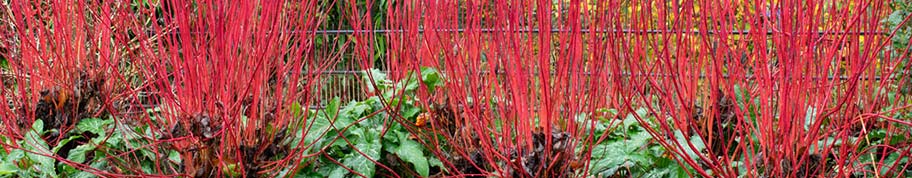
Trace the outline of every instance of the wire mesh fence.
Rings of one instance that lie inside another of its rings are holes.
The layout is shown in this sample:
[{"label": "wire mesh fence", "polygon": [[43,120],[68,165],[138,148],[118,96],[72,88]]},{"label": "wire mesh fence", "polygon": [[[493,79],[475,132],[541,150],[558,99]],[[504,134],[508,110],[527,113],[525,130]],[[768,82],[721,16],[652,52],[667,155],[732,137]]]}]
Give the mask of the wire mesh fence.
[{"label": "wire mesh fence", "polygon": [[[359,64],[352,60],[344,60],[331,69],[321,72],[321,83],[316,101],[310,108],[319,109],[325,107],[325,102],[337,97],[343,102],[362,100],[366,99],[370,94],[365,90],[367,81],[362,80],[364,72]],[[735,30],[729,31],[707,30],[669,30],[647,29],[604,29],[600,30],[580,29],[580,33],[618,33],[632,35],[642,34],[646,35],[653,34],[685,33],[690,34],[714,34],[725,33],[733,35],[746,35],[754,33],[762,33],[766,35],[775,35],[774,31],[765,31]],[[341,29],[331,30],[297,31],[284,31],[280,33],[309,33],[322,35],[339,36],[370,33],[375,34],[385,34],[404,33],[406,30],[396,29],[347,30]],[[498,32],[531,33],[539,33],[544,31],[537,29],[493,29],[489,28],[473,29],[434,29],[435,32],[462,33],[471,32],[491,33]],[[862,36],[877,35],[890,35],[889,33],[880,31],[832,31],[822,30],[806,32],[807,34],[822,35],[830,35],[837,34]],[[835,76],[820,77],[807,77],[812,80],[848,80],[853,78],[845,75]],[[670,77],[670,74],[635,74],[625,73],[620,75],[627,77],[637,76]],[[384,70],[388,69],[388,63],[379,57],[374,67]],[[553,33],[573,32],[567,29],[549,29]],[[872,78],[858,78],[862,80],[881,80],[880,76]],[[744,79],[752,80],[757,78],[752,75],[744,75]],[[417,33],[424,33],[432,30],[418,29]],[[479,71],[478,74],[486,74],[492,71]],[[495,71],[498,75],[502,75],[505,71]],[[588,72],[582,72],[584,76],[593,75]],[[706,78],[708,75],[702,74],[699,78]],[[390,44],[376,44],[386,47]],[[723,78],[731,77],[723,74]]]},{"label": "wire mesh fence", "polygon": [[[325,107],[326,102],[338,97],[343,103],[353,101],[365,100],[371,94],[365,90],[369,82],[363,79],[363,75],[365,71],[357,69],[339,69],[333,70],[322,71],[321,80],[322,86],[318,86],[320,91],[319,95],[313,105],[308,106],[313,109],[321,109]],[[822,77],[808,76],[797,78],[791,78],[788,80],[838,80],[842,81],[849,80],[885,80],[891,78],[877,77],[856,77],[844,75]],[[627,77],[681,77],[680,75],[664,74],[643,74],[621,73],[620,76]],[[728,75],[722,75],[721,78],[727,78],[738,77],[745,80],[756,80],[758,77],[754,75],[732,76]],[[712,76],[704,74],[696,76],[682,76],[685,77],[695,77],[701,79],[705,79]],[[478,71],[476,75],[486,75],[491,71]],[[589,72],[580,72],[582,76],[587,77],[594,74]],[[505,75],[505,71],[496,71],[495,75]],[[551,73],[552,77],[557,74]],[[615,74],[606,74],[610,76]]]}]

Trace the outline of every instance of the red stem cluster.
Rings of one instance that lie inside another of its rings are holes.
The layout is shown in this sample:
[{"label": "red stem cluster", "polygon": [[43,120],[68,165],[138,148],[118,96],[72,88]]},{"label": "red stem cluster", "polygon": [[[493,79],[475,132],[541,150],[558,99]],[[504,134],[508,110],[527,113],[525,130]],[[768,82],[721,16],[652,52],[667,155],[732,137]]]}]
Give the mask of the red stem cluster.
[{"label": "red stem cluster", "polygon": [[[600,108],[618,109],[622,116],[644,107],[649,114],[635,116],[661,146],[666,148],[680,164],[693,168],[688,171],[690,175],[736,177],[746,168],[749,175],[786,176],[829,175],[844,176],[864,169],[854,164],[862,156],[871,156],[875,150],[862,150],[871,128],[887,128],[893,136],[898,127],[906,127],[909,122],[892,117],[905,108],[902,97],[887,94],[897,92],[897,65],[906,61],[890,58],[885,47],[894,34],[880,35],[872,32],[891,31],[879,23],[891,10],[885,1],[844,2],[814,1],[643,1],[506,1],[407,1],[391,3],[388,28],[402,31],[388,34],[393,50],[386,56],[394,72],[418,71],[422,65],[441,69],[447,77],[446,95],[450,106],[460,107],[459,126],[467,129],[462,138],[449,138],[452,144],[479,137],[477,145],[453,148],[454,153],[464,155],[477,149],[484,155],[485,174],[511,176],[507,170],[521,170],[521,165],[503,163],[512,151],[533,152],[533,133],[569,132],[580,145],[598,144],[603,138],[581,138],[597,121],[593,119],[578,123],[573,118],[582,113],[597,113]],[[675,142],[676,131],[685,138],[700,137],[706,145],[705,151],[695,144]],[[888,153],[910,149],[896,145],[874,145],[869,148]],[[907,165],[899,165],[883,175],[895,175]],[[553,138],[545,137],[545,148],[552,148]],[[588,162],[588,153],[576,155],[582,162]],[[873,164],[885,165],[882,153]],[[822,167],[821,158],[835,163]]]},{"label": "red stem cluster", "polygon": [[[28,125],[46,113],[36,113],[36,104],[43,100],[42,91],[59,89],[63,93],[77,93],[80,74],[86,73],[93,78],[106,79],[100,89],[102,108],[120,124],[148,125],[155,135],[143,138],[149,144],[134,150],[111,151],[106,159],[117,167],[130,169],[119,172],[103,172],[54,156],[58,160],[96,174],[113,175],[142,173],[138,161],[117,158],[141,149],[152,148],[160,156],[168,153],[158,153],[158,148],[176,149],[182,153],[184,170],[175,170],[186,176],[220,176],[225,168],[233,168],[242,175],[265,173],[276,174],[279,170],[297,166],[310,145],[303,143],[282,149],[286,158],[276,161],[263,162],[262,154],[279,140],[267,139],[279,134],[293,135],[307,123],[292,123],[295,111],[291,106],[295,104],[309,106],[313,100],[313,90],[321,73],[302,73],[302,71],[323,71],[337,60],[333,58],[317,60],[314,51],[315,30],[324,17],[313,15],[321,12],[316,1],[295,2],[277,1],[126,1],[122,2],[92,1],[41,1],[13,0],[3,7],[4,16],[3,40],[13,40],[2,55],[10,61],[9,73],[16,82],[16,87],[4,85],[3,95],[14,100],[0,104],[4,135],[19,141]],[[139,106],[158,106],[161,112],[148,114]],[[70,125],[60,127],[63,134],[82,118],[68,118]],[[3,144],[5,149],[17,149],[16,145]],[[85,117],[100,117],[102,113],[93,113]],[[54,98],[47,101],[72,101]],[[139,100],[152,100],[150,105]],[[284,33],[295,30],[304,33]],[[130,127],[115,127],[122,130]]]},{"label": "red stem cluster", "polygon": [[[389,44],[378,44],[372,10],[378,1],[347,1],[346,20],[355,32],[349,42],[361,67],[372,69],[377,59],[385,61],[396,81],[425,67],[433,67],[445,74],[445,88],[433,95],[424,87],[418,94],[424,108],[442,103],[455,111],[457,132],[443,140],[423,141],[446,166],[454,175],[535,176],[566,176],[565,171],[587,176],[593,145],[599,144],[608,137],[594,138],[590,132],[600,121],[592,117],[604,109],[616,109],[622,117],[644,107],[648,114],[632,116],[694,177],[735,177],[745,172],[750,177],[840,176],[867,171],[855,162],[871,156],[875,176],[898,175],[910,165],[897,165],[881,173],[888,152],[908,158],[909,144],[871,143],[869,137],[872,128],[884,128],[888,135],[910,136],[899,131],[912,124],[897,114],[908,111],[908,101],[898,93],[905,78],[895,76],[909,57],[906,48],[897,59],[886,48],[896,30],[883,28],[880,21],[892,11],[885,1],[838,2],[807,0],[751,1],[741,0],[692,0],[670,1],[641,0],[555,1],[389,1],[383,9],[388,11],[384,28],[397,31],[381,35]],[[163,0],[134,8],[124,2],[65,0],[56,2],[11,0],[3,12],[0,45],[16,87],[5,86],[0,92],[11,102],[0,102],[1,134],[21,141],[24,127],[42,116],[37,103],[69,100],[44,97],[42,91],[77,94],[85,75],[100,82],[100,109],[114,116],[130,115],[127,105],[136,105],[142,93],[153,93],[162,111],[153,117],[142,115],[135,121],[152,127],[157,138],[146,138],[151,147],[170,147],[183,151],[184,176],[220,176],[222,168],[237,167],[242,174],[265,173],[299,165],[311,143],[289,146],[285,160],[261,162],[257,158],[274,144],[272,128],[308,131],[307,123],[294,123],[292,104],[312,105],[321,72],[338,62],[341,54],[320,54],[315,44],[326,11],[319,1],[193,1]],[[451,158],[469,158],[480,154],[480,158],[468,160],[477,172],[468,173]],[[59,130],[71,129],[77,118],[69,118]],[[699,139],[705,144],[676,141],[678,137]],[[115,176],[138,170],[93,173]],[[390,50],[382,54],[374,50],[377,45],[388,45]],[[393,113],[394,120],[404,124],[408,121]],[[2,144],[4,149],[18,149],[15,145]],[[66,162],[89,171],[93,168]],[[387,106],[390,112],[399,106]]]}]

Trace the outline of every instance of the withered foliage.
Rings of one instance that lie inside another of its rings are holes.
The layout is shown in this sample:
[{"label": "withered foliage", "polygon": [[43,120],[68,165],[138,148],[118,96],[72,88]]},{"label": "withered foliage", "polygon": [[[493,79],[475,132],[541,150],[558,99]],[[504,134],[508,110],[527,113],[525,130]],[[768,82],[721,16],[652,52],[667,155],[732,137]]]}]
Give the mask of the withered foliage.
[{"label": "withered foliage", "polygon": [[[509,171],[513,177],[572,177],[574,172],[573,168],[568,163],[576,162],[576,157],[574,153],[573,144],[574,140],[568,132],[554,130],[550,133],[545,133],[541,128],[537,128],[533,133],[533,145],[532,150],[523,151],[519,153],[515,152],[511,152],[511,158],[510,163],[522,166],[521,171],[510,169]],[[551,145],[548,147],[546,138],[551,136]]]}]

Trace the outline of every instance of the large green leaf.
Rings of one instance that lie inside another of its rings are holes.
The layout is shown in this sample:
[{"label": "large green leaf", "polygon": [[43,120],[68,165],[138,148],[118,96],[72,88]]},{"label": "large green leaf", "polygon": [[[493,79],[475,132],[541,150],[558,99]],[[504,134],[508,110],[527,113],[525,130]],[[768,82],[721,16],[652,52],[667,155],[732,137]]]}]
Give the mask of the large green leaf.
[{"label": "large green leaf", "polygon": [[[676,142],[681,145],[682,149],[689,157],[693,158],[697,158],[699,157],[698,153],[704,149],[706,148],[705,144],[700,136],[694,135],[689,138],[686,138],[680,130],[677,130],[673,133],[675,134]],[[687,144],[692,144],[694,149],[691,149],[690,145]]]},{"label": "large green leaf", "polygon": [[345,169],[345,167],[335,165],[330,173],[330,174],[327,175],[327,177],[332,178],[340,178],[344,177],[349,173],[348,169]]},{"label": "large green leaf", "polygon": [[385,87],[387,80],[387,75],[378,69],[372,69],[367,72],[370,72],[370,75],[369,75],[365,73],[364,78],[372,77],[373,81],[377,86],[378,88],[375,89],[373,83],[372,85],[371,80],[365,80],[368,91],[372,92],[376,90],[384,90],[387,88]]},{"label": "large green leaf", "polygon": [[60,149],[68,143],[72,141],[73,140],[77,139],[82,138],[82,136],[76,135],[77,136],[72,136],[66,139],[60,141],[52,150],[53,153],[57,153]]},{"label": "large green leaf", "polygon": [[112,121],[114,120],[104,120],[97,118],[88,118],[86,119],[82,119],[76,126],[77,130],[81,132],[86,131],[93,133],[97,135],[102,135],[105,130],[106,126],[114,122]]},{"label": "large green leaf", "polygon": [[675,164],[665,167],[657,168],[647,172],[647,173],[643,175],[643,177],[648,178],[684,178],[688,177],[688,175],[684,169],[684,168],[676,164]]},{"label": "large green leaf", "polygon": [[32,130],[25,134],[25,143],[22,147],[31,152],[25,152],[25,156],[30,160],[34,161],[37,165],[38,170],[46,176],[51,176],[56,177],[56,170],[54,166],[54,158],[48,157],[43,155],[54,155],[48,147],[48,143],[37,134],[44,130],[44,123],[40,120],[36,120],[32,125]]},{"label": "large green leaf", "polygon": [[341,102],[339,97],[335,97],[328,102],[323,110],[324,117],[327,118],[332,118],[336,117],[337,113],[338,113]]},{"label": "large green leaf", "polygon": [[20,171],[19,167],[18,167],[10,161],[0,160],[4,162],[0,163],[0,176],[10,175],[15,174],[19,171]]},{"label": "large green leaf", "polygon": [[10,152],[5,158],[5,161],[17,161],[25,157],[25,153],[23,150],[17,149],[15,149],[11,151]]},{"label": "large green leaf", "polygon": [[35,120],[32,125],[32,128],[34,131],[39,133],[44,131],[44,125],[42,120]]},{"label": "large green leaf", "polygon": [[[89,172],[84,171],[80,171],[72,176],[74,178],[92,178],[99,177]],[[105,161],[96,161],[89,165],[92,167],[98,169],[102,169],[108,163]]]},{"label": "large green leaf", "polygon": [[628,129],[632,126],[639,126],[639,122],[636,118],[638,117],[644,120],[647,120],[647,114],[648,110],[645,108],[640,108],[635,111],[635,113],[632,113],[628,114],[622,122],[624,126],[624,129]]},{"label": "large green leaf", "polygon": [[405,118],[412,118],[416,117],[421,110],[420,108],[412,106],[413,105],[407,105],[409,106],[404,106],[404,108],[402,112],[402,116]]},{"label": "large green leaf", "polygon": [[56,171],[54,163],[54,159],[44,155],[53,155],[49,148],[48,144],[38,134],[38,130],[43,129],[43,123],[39,120],[32,124],[35,130],[27,132],[25,138],[25,143],[22,147],[32,152],[26,152],[26,156],[31,160],[37,163],[37,167],[44,175],[56,177]]},{"label": "large green leaf", "polygon": [[644,132],[640,132],[625,140],[619,140],[605,144],[597,145],[593,150],[592,156],[594,161],[591,167],[591,173],[598,176],[609,176],[613,175],[620,169],[632,167],[636,165],[648,165],[652,163],[645,151],[643,150],[648,140],[652,138],[650,135]]},{"label": "large green leaf", "polygon": [[403,135],[399,137],[401,145],[397,148],[396,154],[403,160],[412,164],[417,172],[422,176],[425,177],[429,176],[429,166],[427,157],[425,157],[423,150],[423,146],[417,142],[413,140],[407,138],[406,134],[400,134]]},{"label": "large green leaf", "polygon": [[429,92],[434,92],[436,88],[436,87],[441,86],[443,85],[443,81],[439,73],[435,68],[427,67],[422,67],[421,70],[421,78],[423,82],[428,88]]},{"label": "large green leaf", "polygon": [[83,163],[85,160],[87,152],[88,153],[94,149],[95,148],[93,145],[89,144],[86,144],[78,146],[77,147],[69,151],[69,153],[67,157],[67,159],[77,163]]},{"label": "large green leaf", "polygon": [[[307,145],[315,142],[316,141],[323,141],[320,139],[321,135],[326,136],[330,136],[330,125],[328,119],[324,117],[314,117],[310,124],[311,124],[310,129],[308,129],[304,140],[304,144]],[[318,147],[322,145],[314,144]],[[298,143],[291,143],[296,145]]]},{"label": "large green leaf", "polygon": [[366,103],[362,102],[351,102],[343,108],[340,112],[339,118],[337,118],[337,123],[345,125],[333,125],[337,127],[337,128],[346,126],[352,122],[366,115],[371,111],[372,107]]},{"label": "large green leaf", "polygon": [[169,152],[169,154],[168,159],[173,162],[179,164],[182,162],[182,158],[181,160],[180,155],[177,151],[173,150]]},{"label": "large green leaf", "polygon": [[[358,173],[367,177],[373,177],[374,173],[375,173],[376,165],[365,157],[356,152],[352,152],[342,159],[342,163],[346,167],[337,166],[332,166],[333,168],[329,175],[326,177],[344,177],[350,173],[348,169],[345,169],[345,167],[353,170]],[[368,147],[362,147],[363,145],[358,145],[359,150],[366,154],[371,155],[369,150],[374,148]],[[371,159],[376,160],[376,157],[371,156]]]},{"label": "large green leaf", "polygon": [[374,138],[379,131],[378,127],[373,129],[365,130],[367,133],[363,135],[362,139],[356,142],[353,148],[357,148],[361,152],[369,157],[366,157],[357,152],[352,151],[347,158],[343,159],[343,164],[351,168],[361,174],[368,177],[373,177],[374,173],[375,173],[376,165],[369,160],[376,160],[380,157],[380,153],[382,146],[379,138]]},{"label": "large green leaf", "polygon": [[438,167],[439,168],[444,169],[446,168],[444,164],[440,160],[435,157],[430,157],[428,160],[430,166]]},{"label": "large green leaf", "polygon": [[[363,174],[368,177],[373,177],[375,170],[376,165],[367,158],[369,157],[358,156],[353,159],[350,159],[349,162],[346,162],[347,165],[352,165],[355,171],[357,171]],[[360,143],[355,145],[361,151],[370,157],[370,159],[375,160],[380,157],[380,152],[381,146],[380,141],[375,139],[376,140],[371,141],[368,143]]]},{"label": "large green leaf", "polygon": [[105,136],[104,132],[100,132],[103,133],[89,141],[96,144],[97,145],[107,144],[108,145],[117,148],[124,148],[125,146],[124,137],[123,132],[115,132],[110,136]]}]

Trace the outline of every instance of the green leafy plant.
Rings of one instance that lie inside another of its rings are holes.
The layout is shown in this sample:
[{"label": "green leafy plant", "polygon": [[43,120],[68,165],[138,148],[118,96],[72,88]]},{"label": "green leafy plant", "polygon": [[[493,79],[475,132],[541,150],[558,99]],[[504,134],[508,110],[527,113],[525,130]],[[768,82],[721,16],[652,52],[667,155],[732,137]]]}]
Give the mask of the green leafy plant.
[{"label": "green leafy plant", "polygon": [[[410,74],[412,78],[398,83],[394,83],[386,79],[386,74],[377,70],[371,70],[373,79],[379,84],[374,90],[381,91],[380,96],[371,97],[363,101],[353,101],[343,105],[338,97],[330,100],[323,110],[311,110],[307,123],[312,124],[307,134],[303,136],[303,142],[315,144],[310,152],[324,155],[310,160],[310,164],[297,175],[308,177],[335,177],[358,176],[374,177],[381,169],[391,173],[401,173],[412,171],[419,176],[426,177],[430,175],[432,167],[443,168],[443,163],[431,153],[425,146],[416,141],[410,132],[401,124],[389,120],[391,114],[395,113],[412,122],[422,110],[415,105],[414,93],[419,86],[418,77]],[[441,76],[436,70],[428,68],[421,73],[420,82],[424,83],[430,90],[442,84]],[[389,163],[391,158],[397,159],[409,165],[400,170],[388,167],[378,168],[374,162],[380,162],[384,165],[396,165]],[[383,101],[387,101],[386,106],[400,105],[397,111],[389,111],[384,105]]]},{"label": "green leafy plant", "polygon": [[[912,39],[912,23],[907,22],[903,23],[906,17],[912,15],[912,2],[901,0],[893,0],[890,4],[894,11],[880,22],[891,32],[895,31],[894,37],[892,36],[890,45],[886,47],[891,53],[886,55],[890,55],[894,58],[901,58],[909,46],[909,40]],[[906,54],[906,59],[901,59],[894,74],[894,75],[902,78],[899,88],[901,93],[906,94],[912,93],[912,80],[909,79],[912,74],[910,71],[908,58],[909,54]]]},{"label": "green leafy plant", "polygon": [[54,165],[54,159],[46,155],[53,155],[48,145],[40,136],[41,134],[45,133],[43,121],[38,120],[32,124],[32,129],[27,131],[23,140],[18,141],[17,145],[19,145],[22,149],[14,149],[7,154],[3,155],[2,160],[3,164],[0,164],[0,176],[37,177],[37,176],[52,177],[57,177],[57,172]]},{"label": "green leafy plant", "polygon": [[909,44],[909,39],[912,38],[912,24],[908,23],[902,24],[903,20],[910,15],[912,15],[912,5],[909,1],[901,0],[893,0],[891,4],[894,11],[882,21],[887,28],[885,29],[896,30],[896,34],[891,39],[892,45],[888,47],[891,49],[893,57],[898,57],[902,54]]},{"label": "green leafy plant", "polygon": [[[589,174],[594,176],[601,177],[615,176],[620,175],[634,177],[686,177],[688,176],[684,168],[679,165],[672,158],[667,156],[665,148],[653,142],[653,137],[643,129],[633,116],[635,114],[639,114],[644,117],[646,112],[643,108],[634,113],[632,113],[627,116],[614,127],[610,128],[607,126],[607,122],[599,122],[600,126],[594,127],[596,136],[600,137],[604,134],[608,134],[606,140],[600,144],[594,146],[592,150],[592,158],[589,169]],[[697,147],[706,147],[700,144],[699,138],[686,139],[679,135],[678,142],[684,142],[693,141]]]},{"label": "green leafy plant", "polygon": [[[68,162],[89,165],[91,169],[104,170],[110,170],[119,164],[111,164],[111,160],[125,164],[123,157],[139,158],[142,172],[135,172],[139,174],[145,174],[164,173],[155,171],[156,162],[163,163],[157,165],[175,166],[181,163],[176,151],[170,150],[161,150],[169,156],[163,160],[148,148],[141,147],[149,144],[144,141],[138,133],[142,133],[146,136],[152,135],[147,126],[138,127],[131,129],[125,126],[117,126],[113,119],[86,118],[81,120],[72,131],[68,133],[69,137],[62,139],[56,146],[52,147],[40,136],[46,133],[57,132],[56,129],[45,130],[42,120],[36,120],[23,139],[17,143],[23,149],[13,149],[8,153],[0,153],[0,177],[97,177],[90,171],[82,170],[65,163]],[[58,155],[66,151],[65,161],[59,161],[49,156]],[[80,142],[73,148],[65,148],[70,142]],[[9,138],[1,138],[5,142],[9,142]],[[127,152],[123,152],[118,150],[132,150]],[[93,137],[85,138],[86,134]],[[121,169],[128,169],[122,165]]]}]

